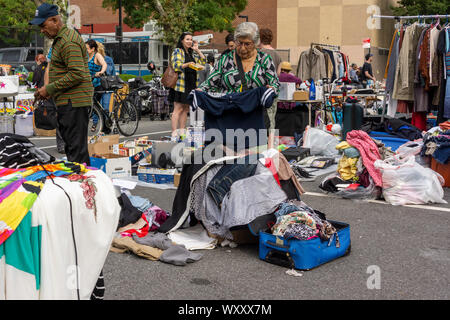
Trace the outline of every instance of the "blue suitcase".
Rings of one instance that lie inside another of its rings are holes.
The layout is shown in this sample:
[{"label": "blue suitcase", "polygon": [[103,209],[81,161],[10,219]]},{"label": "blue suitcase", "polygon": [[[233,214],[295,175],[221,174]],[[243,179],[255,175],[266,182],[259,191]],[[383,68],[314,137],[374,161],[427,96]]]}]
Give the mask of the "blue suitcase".
[{"label": "blue suitcase", "polygon": [[310,240],[286,239],[282,237],[263,232],[259,232],[259,259],[288,268],[293,268],[301,270],[309,270],[328,262],[338,258],[349,254],[351,249],[350,225],[342,222],[327,220],[336,228],[337,232],[328,241],[324,241],[319,238],[315,238]]}]

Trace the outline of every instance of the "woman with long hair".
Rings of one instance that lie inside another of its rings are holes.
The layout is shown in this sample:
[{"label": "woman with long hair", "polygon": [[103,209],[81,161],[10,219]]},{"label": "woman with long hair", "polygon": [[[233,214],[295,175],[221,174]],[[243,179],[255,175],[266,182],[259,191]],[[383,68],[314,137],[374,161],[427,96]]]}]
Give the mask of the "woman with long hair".
[{"label": "woman with long hair", "polygon": [[[89,56],[88,59],[88,66],[90,74],[92,79],[92,83],[94,88],[94,96],[96,100],[100,102],[102,98],[103,94],[98,92],[103,90],[100,79],[99,77],[106,73],[107,68],[107,64],[104,58],[104,49],[103,45],[92,39],[91,39],[86,42],[86,48]],[[98,119],[94,115],[93,120],[94,124],[92,128],[91,127],[91,132],[95,132]]]},{"label": "woman with long hair", "polygon": [[[187,99],[190,92],[198,86],[197,71],[191,67],[196,64],[205,65],[206,61],[205,57],[198,47],[198,42],[193,40],[192,33],[188,32],[184,32],[180,37],[176,47],[173,51],[171,57],[171,63],[174,70],[179,73],[178,80],[174,88],[170,88],[169,98],[174,104],[174,109],[171,120],[172,122],[172,137],[175,141],[178,136],[183,135],[186,126],[187,116],[189,112],[189,103]],[[195,52],[198,56],[198,58],[194,56]]]}]

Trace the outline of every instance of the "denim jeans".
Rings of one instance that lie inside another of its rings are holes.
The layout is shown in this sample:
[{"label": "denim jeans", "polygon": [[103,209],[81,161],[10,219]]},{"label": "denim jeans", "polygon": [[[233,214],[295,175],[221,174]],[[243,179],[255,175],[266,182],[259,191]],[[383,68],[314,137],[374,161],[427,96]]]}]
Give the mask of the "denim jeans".
[{"label": "denim jeans", "polygon": [[[232,184],[237,181],[254,175],[257,167],[257,162],[256,155],[245,156],[245,160],[244,164],[227,164],[222,167],[210,182],[207,187],[207,190],[219,208],[220,208],[223,200],[225,196],[230,190]],[[249,161],[250,157],[255,161]]]}]

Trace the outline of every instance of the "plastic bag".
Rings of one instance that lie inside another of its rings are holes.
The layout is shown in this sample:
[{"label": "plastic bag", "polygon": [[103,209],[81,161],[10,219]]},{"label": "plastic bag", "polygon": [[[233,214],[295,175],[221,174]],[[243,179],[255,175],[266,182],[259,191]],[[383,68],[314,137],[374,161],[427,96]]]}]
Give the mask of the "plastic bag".
[{"label": "plastic bag", "polygon": [[430,157],[424,156],[426,157],[421,157],[421,151],[423,147],[424,144],[423,139],[419,139],[414,141],[409,141],[402,145],[397,149],[396,154],[401,158],[405,158],[410,156],[414,156],[417,163],[424,167],[430,168]]},{"label": "plastic bag", "polygon": [[383,189],[382,193],[386,201],[394,205],[418,204],[435,203],[448,203],[443,199],[444,193],[442,186],[445,181],[441,175],[428,168],[423,167],[415,161],[415,157],[413,156],[402,158],[395,156],[383,160],[376,160],[373,165],[380,170],[382,174],[383,185]]},{"label": "plastic bag", "polygon": [[303,147],[310,148],[310,155],[318,155],[334,157],[338,155],[339,151],[335,148],[339,141],[336,137],[320,129],[316,128],[307,126],[304,133],[303,142]]}]

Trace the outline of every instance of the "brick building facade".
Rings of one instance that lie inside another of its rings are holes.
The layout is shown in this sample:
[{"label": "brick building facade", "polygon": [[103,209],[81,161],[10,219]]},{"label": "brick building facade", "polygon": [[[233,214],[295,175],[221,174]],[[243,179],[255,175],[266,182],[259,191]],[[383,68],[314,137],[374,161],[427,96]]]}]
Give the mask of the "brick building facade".
[{"label": "brick building facade", "polygon": [[[106,9],[102,7],[102,0],[71,0],[70,3],[71,5],[75,5],[80,7],[81,28],[80,31],[82,33],[108,33],[115,32],[115,28],[119,23],[119,16],[118,12],[113,13],[112,9]],[[138,29],[130,27],[123,23],[123,32],[142,31],[142,28]],[[87,25],[89,26],[82,26]]]}]

